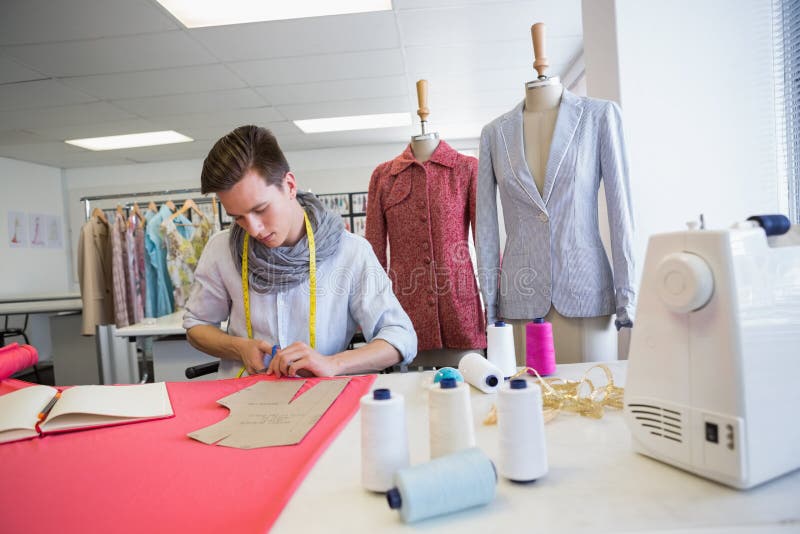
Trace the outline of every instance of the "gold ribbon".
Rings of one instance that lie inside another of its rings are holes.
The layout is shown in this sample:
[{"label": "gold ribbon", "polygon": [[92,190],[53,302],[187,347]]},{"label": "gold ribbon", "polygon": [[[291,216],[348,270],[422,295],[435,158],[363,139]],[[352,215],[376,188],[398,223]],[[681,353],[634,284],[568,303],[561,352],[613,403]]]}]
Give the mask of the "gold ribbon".
[{"label": "gold ribbon", "polygon": [[[614,409],[623,409],[624,388],[615,385],[612,371],[604,364],[598,364],[587,370],[579,381],[571,381],[556,377],[548,378],[542,378],[535,369],[527,367],[515,374],[510,379],[518,378],[528,372],[534,372],[542,390],[543,412],[545,423],[555,419],[561,411],[568,411],[577,413],[582,416],[598,419],[602,418],[606,407]],[[595,369],[600,369],[604,371],[607,382],[605,386],[595,386],[588,376]],[[496,424],[497,420],[496,406],[494,405],[484,421],[485,426]]]}]

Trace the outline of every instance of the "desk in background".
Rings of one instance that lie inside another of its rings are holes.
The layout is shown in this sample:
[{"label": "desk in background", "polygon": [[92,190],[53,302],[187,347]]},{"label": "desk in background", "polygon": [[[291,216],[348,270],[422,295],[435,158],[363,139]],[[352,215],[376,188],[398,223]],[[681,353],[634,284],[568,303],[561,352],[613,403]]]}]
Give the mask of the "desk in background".
[{"label": "desk in background", "polygon": [[[165,381],[174,382],[187,380],[185,376],[185,369],[191,366],[219,360],[200,351],[190,345],[186,337],[186,330],[182,327],[184,311],[180,311],[172,314],[115,330],[114,336],[127,338],[132,341],[141,338],[152,338],[152,344],[154,381]],[[198,380],[211,380],[216,378],[216,373],[194,379]],[[222,329],[227,328],[223,322]]]},{"label": "desk in background", "polygon": [[[102,367],[95,338],[81,335],[82,303],[79,292],[64,294],[46,294],[0,298],[0,316],[25,316],[37,314],[49,315],[49,324],[51,347],[36,347],[40,352],[50,350],[52,354],[54,377],[56,385],[93,384],[102,383]],[[12,341],[23,343],[21,338]],[[30,343],[36,346],[36,341]]]}]

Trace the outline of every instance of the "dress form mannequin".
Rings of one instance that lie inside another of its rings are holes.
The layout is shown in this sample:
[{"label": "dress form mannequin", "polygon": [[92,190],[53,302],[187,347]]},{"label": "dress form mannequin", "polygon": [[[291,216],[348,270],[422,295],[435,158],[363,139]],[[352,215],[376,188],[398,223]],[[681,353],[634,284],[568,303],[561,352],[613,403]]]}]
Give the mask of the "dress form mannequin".
[{"label": "dress form mannequin", "polygon": [[[544,24],[539,23],[532,26],[532,35],[536,59],[533,65],[539,75],[537,79],[526,84],[525,103],[523,114],[523,142],[526,160],[539,192],[543,193],[546,168],[562,95],[563,87],[558,78],[545,76],[548,64],[544,49]],[[552,324],[557,363],[573,363],[591,361],[617,360],[617,341],[613,326],[612,316],[588,317],[564,317],[552,306],[544,319]],[[529,320],[511,320],[514,330],[515,348],[518,365],[525,365],[526,345],[525,325]]]},{"label": "dress form mannequin", "polygon": [[[416,85],[418,100],[418,108],[417,113],[420,118],[421,134],[412,136],[410,144],[414,157],[421,165],[426,163],[439,145],[440,141],[438,132],[426,132],[427,120],[430,113],[428,106],[428,81],[423,79],[418,81]],[[415,358],[409,366],[413,368],[418,367],[456,367],[464,355],[471,352],[483,352],[482,349],[454,349],[443,348],[439,349],[420,350]]]},{"label": "dress form mannequin", "polygon": [[427,103],[427,80],[419,80],[416,85],[417,89],[418,101],[419,108],[417,112],[420,118],[422,131],[420,135],[413,136],[411,139],[411,148],[414,155],[415,159],[421,163],[425,163],[430,157],[439,144],[439,135],[435,132],[426,132],[427,118],[430,113]]}]

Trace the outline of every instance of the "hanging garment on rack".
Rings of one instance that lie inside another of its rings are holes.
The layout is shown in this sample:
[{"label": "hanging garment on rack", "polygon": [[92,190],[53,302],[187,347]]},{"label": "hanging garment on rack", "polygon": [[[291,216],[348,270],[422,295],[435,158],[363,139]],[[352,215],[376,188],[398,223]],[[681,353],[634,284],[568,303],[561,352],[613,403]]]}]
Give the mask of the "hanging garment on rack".
[{"label": "hanging garment on rack", "polygon": [[112,286],[112,267],[111,250],[109,242],[109,225],[93,215],[81,228],[78,244],[78,274],[83,308],[82,315],[82,335],[91,335],[95,334],[95,326],[109,324],[114,321]]},{"label": "hanging garment on rack", "polygon": [[166,262],[166,255],[160,227],[163,221],[173,213],[166,205],[162,205],[157,214],[151,217],[146,226],[145,236],[146,260],[145,264],[146,282],[146,296],[145,317],[159,317],[172,313],[174,309],[174,305],[172,285],[169,279]]},{"label": "hanging garment on rack", "polygon": [[174,302],[176,309],[183,309],[188,300],[192,284],[194,280],[194,272],[198,261],[213,229],[210,219],[202,218],[189,237],[184,237],[174,221],[169,219],[162,224],[167,252],[167,266],[174,290]]},{"label": "hanging garment on rack", "polygon": [[[412,321],[418,336],[420,350],[447,348],[458,349],[486,348],[484,316],[481,307],[473,264],[469,253],[468,240],[469,226],[475,227],[475,198],[478,162],[475,158],[461,154],[442,140],[427,162],[421,164],[415,159],[410,146],[398,157],[377,167],[371,178],[367,208],[366,235],[384,269],[388,268],[395,294]],[[390,259],[387,263],[387,236]]]},{"label": "hanging garment on rack", "polygon": [[127,252],[127,258],[126,269],[128,273],[128,284],[127,288],[133,314],[129,319],[133,323],[140,323],[144,317],[144,303],[146,296],[146,285],[144,267],[145,256],[144,243],[144,227],[139,224],[139,218],[135,216],[130,216],[127,222],[125,237],[125,244]]},{"label": "hanging garment on rack", "polygon": [[[172,212],[166,205],[162,205],[157,214],[151,217],[146,226],[145,243],[147,258],[145,265],[147,286],[146,293],[146,305],[145,316],[150,317],[159,317],[173,313],[175,310],[173,288],[168,271],[167,262],[167,255],[163,232],[161,227],[162,223],[171,216]],[[190,235],[191,221],[182,215],[178,215],[174,220],[179,227],[179,231],[185,238]]]},{"label": "hanging garment on rack", "polygon": [[[629,172],[619,106],[612,102],[578,96],[564,90],[552,139],[542,195],[538,191],[526,162],[523,141],[523,102],[484,127],[481,136],[478,187],[476,248],[483,295],[489,322],[497,318],[524,319],[544,317],[553,305],[560,314],[569,317],[592,317],[617,313],[617,326],[630,326],[635,305],[634,266],[632,248],[634,225],[629,185]],[[598,223],[598,191],[602,181],[605,190],[613,261],[613,273],[600,238]],[[497,200],[499,192],[507,237],[501,265]]]},{"label": "hanging garment on rack", "polygon": [[129,297],[128,292],[130,275],[128,271],[128,251],[126,245],[126,239],[127,223],[121,213],[115,213],[111,227],[110,235],[112,262],[113,295],[114,301],[114,316],[116,327],[121,328],[130,325],[133,318],[132,301]]}]

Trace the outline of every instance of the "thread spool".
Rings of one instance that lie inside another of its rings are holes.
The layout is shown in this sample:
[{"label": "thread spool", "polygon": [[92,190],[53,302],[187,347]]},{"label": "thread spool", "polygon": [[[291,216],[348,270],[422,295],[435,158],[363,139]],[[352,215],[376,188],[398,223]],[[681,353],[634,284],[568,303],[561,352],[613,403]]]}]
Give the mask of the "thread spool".
[{"label": "thread spool", "polygon": [[499,436],[499,453],[498,470],[501,476],[516,482],[532,482],[544,476],[548,470],[541,390],[537,384],[528,383],[525,379],[513,379],[499,389],[497,401],[497,417]]},{"label": "thread spool", "polygon": [[361,450],[362,484],[365,489],[377,492],[386,492],[395,485],[393,479],[396,471],[409,465],[409,454],[404,399],[399,393],[392,394],[389,389],[377,389],[361,398]]},{"label": "thread spool", "polygon": [[493,462],[478,448],[471,448],[415,466],[399,470],[395,475],[395,487],[387,491],[387,501],[390,508],[399,510],[400,515],[404,522],[408,523],[473,507],[487,504],[493,500],[497,481],[497,475]]},{"label": "thread spool", "polygon": [[503,382],[503,375],[501,370],[481,355],[473,352],[465,355],[460,361],[458,367],[466,382],[485,393],[492,393],[496,391]]},{"label": "thread spool", "polygon": [[451,367],[443,367],[435,373],[433,382],[434,384],[439,383],[442,379],[447,378],[453,378],[457,381],[463,382],[464,378],[459,370]]},{"label": "thread spool", "polygon": [[446,455],[457,451],[475,446],[475,438],[472,411],[469,395],[469,386],[463,382],[458,382],[452,378],[445,378],[431,388],[429,392],[429,415],[430,457],[434,458]]},{"label": "thread spool", "polygon": [[552,324],[541,318],[538,318],[526,324],[526,365],[534,369],[542,376],[551,375],[556,372],[556,357],[553,338],[552,328]]},{"label": "thread spool", "polygon": [[487,359],[502,371],[504,379],[515,374],[517,369],[514,345],[513,328],[509,325],[502,321],[498,321],[493,325],[487,326]]},{"label": "thread spool", "polygon": [[7,379],[19,371],[35,365],[38,361],[38,352],[34,346],[22,344],[14,343],[4,347],[0,347],[0,380]]}]

